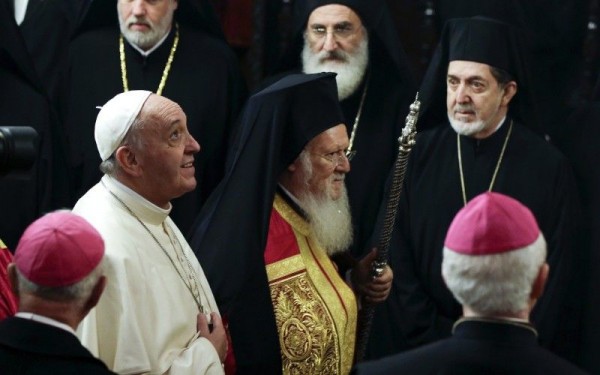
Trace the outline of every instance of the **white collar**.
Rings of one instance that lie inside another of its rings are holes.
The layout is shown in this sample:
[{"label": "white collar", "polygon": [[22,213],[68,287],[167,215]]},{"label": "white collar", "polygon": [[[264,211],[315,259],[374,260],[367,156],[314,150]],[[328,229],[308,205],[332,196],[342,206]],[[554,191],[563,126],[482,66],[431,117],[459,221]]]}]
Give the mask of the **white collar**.
[{"label": "white collar", "polygon": [[23,21],[26,14],[26,12],[28,4],[28,0],[14,0],[14,16],[17,24],[20,25]]},{"label": "white collar", "polygon": [[142,220],[150,222],[155,225],[162,224],[169,214],[172,208],[171,202],[166,210],[154,204],[136,192],[119,181],[115,178],[108,175],[104,175],[101,180],[102,185],[110,192],[114,194]]},{"label": "white collar", "polygon": [[29,312],[16,312],[15,316],[23,319],[32,320],[44,324],[56,327],[64,330],[71,333],[76,336],[75,331],[68,325],[48,317]]},{"label": "white collar", "polygon": [[170,33],[170,29],[153,47],[146,51],[143,50],[135,44],[130,42],[127,38],[123,39],[127,40],[128,44],[141,54],[142,56],[147,57],[158,48],[162,45],[169,35]]},{"label": "white collar", "polygon": [[506,117],[505,115],[500,121],[496,127],[493,133],[491,134],[493,134],[498,131],[503,124],[504,124]]}]

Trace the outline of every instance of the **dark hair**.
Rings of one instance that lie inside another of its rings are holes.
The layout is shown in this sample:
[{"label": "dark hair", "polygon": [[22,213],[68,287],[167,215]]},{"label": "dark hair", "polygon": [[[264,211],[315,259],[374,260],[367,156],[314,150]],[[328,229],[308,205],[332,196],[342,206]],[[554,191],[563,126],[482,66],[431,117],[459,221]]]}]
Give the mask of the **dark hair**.
[{"label": "dark hair", "polygon": [[503,87],[508,83],[511,81],[515,81],[515,80],[511,74],[506,71],[502,69],[491,66],[490,67],[490,71],[492,75],[497,81],[499,85],[499,86]]}]

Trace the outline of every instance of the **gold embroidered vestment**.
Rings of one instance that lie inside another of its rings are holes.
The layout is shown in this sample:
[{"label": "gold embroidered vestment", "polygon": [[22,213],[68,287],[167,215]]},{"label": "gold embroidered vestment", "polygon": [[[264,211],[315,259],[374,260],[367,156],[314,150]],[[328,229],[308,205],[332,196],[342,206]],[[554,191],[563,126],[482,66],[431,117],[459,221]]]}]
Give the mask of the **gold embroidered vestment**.
[{"label": "gold embroidered vestment", "polygon": [[356,300],[352,290],[339,275],[335,266],[321,246],[310,235],[309,224],[277,194],[274,202],[265,254],[265,261],[282,354],[283,374],[348,374],[352,366],[355,342],[357,309]]}]

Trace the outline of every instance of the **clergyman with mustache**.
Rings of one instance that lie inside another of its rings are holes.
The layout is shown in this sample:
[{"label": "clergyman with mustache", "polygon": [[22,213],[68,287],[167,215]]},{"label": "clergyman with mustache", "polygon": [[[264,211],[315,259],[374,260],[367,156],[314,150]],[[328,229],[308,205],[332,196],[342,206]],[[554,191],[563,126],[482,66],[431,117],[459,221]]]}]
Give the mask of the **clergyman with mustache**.
[{"label": "clergyman with mustache", "polygon": [[385,300],[391,287],[392,271],[387,266],[381,276],[373,278],[369,273],[371,264],[376,254],[374,250],[354,265],[349,276],[341,274],[331,256],[347,249],[353,241],[352,220],[344,180],[352,167],[346,153],[349,142],[337,96],[335,73],[290,75],[251,97],[241,118],[240,135],[234,145],[227,176],[211,197],[199,217],[192,242],[193,249],[205,267],[219,307],[228,321],[238,370],[243,373],[278,374],[348,374],[353,363],[359,299],[375,303]]},{"label": "clergyman with mustache", "polygon": [[541,345],[559,355],[574,361],[577,355],[580,293],[579,279],[586,268],[580,263],[583,256],[576,245],[578,212],[573,174],[567,159],[544,138],[537,118],[535,88],[528,76],[527,52],[522,31],[503,22],[479,16],[474,18],[454,19],[447,22],[438,47],[424,79],[420,92],[423,104],[419,121],[420,131],[408,163],[396,221],[395,235],[390,244],[391,265],[395,270],[394,290],[386,303],[386,310],[395,311],[396,319],[389,319],[389,331],[402,333],[406,342],[402,350],[433,342],[450,336],[454,323],[463,311],[446,286],[440,272],[443,242],[450,223],[457,212],[476,196],[486,191],[498,192],[517,199],[532,211],[541,229],[548,237],[548,263],[552,271],[544,294],[535,305],[531,318],[538,331]]}]

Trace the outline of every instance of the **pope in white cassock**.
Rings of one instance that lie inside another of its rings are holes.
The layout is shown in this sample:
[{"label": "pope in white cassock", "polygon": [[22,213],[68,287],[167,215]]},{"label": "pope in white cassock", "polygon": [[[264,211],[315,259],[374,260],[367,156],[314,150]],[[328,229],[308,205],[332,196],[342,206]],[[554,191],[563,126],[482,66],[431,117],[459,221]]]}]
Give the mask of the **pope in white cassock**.
[{"label": "pope in white cassock", "polygon": [[169,217],[171,200],[195,188],[194,157],[201,147],[188,132],[185,113],[176,103],[147,91],[129,91],[116,96],[102,107],[95,124],[95,139],[102,161],[100,168],[105,176],[76,203],[73,211],[87,219],[101,234],[105,241],[107,288],[98,305],[80,325],[78,332],[83,344],[102,360],[114,371],[121,374],[222,374],[228,345],[226,330],[221,320],[212,292],[201,267],[182,234]]}]

